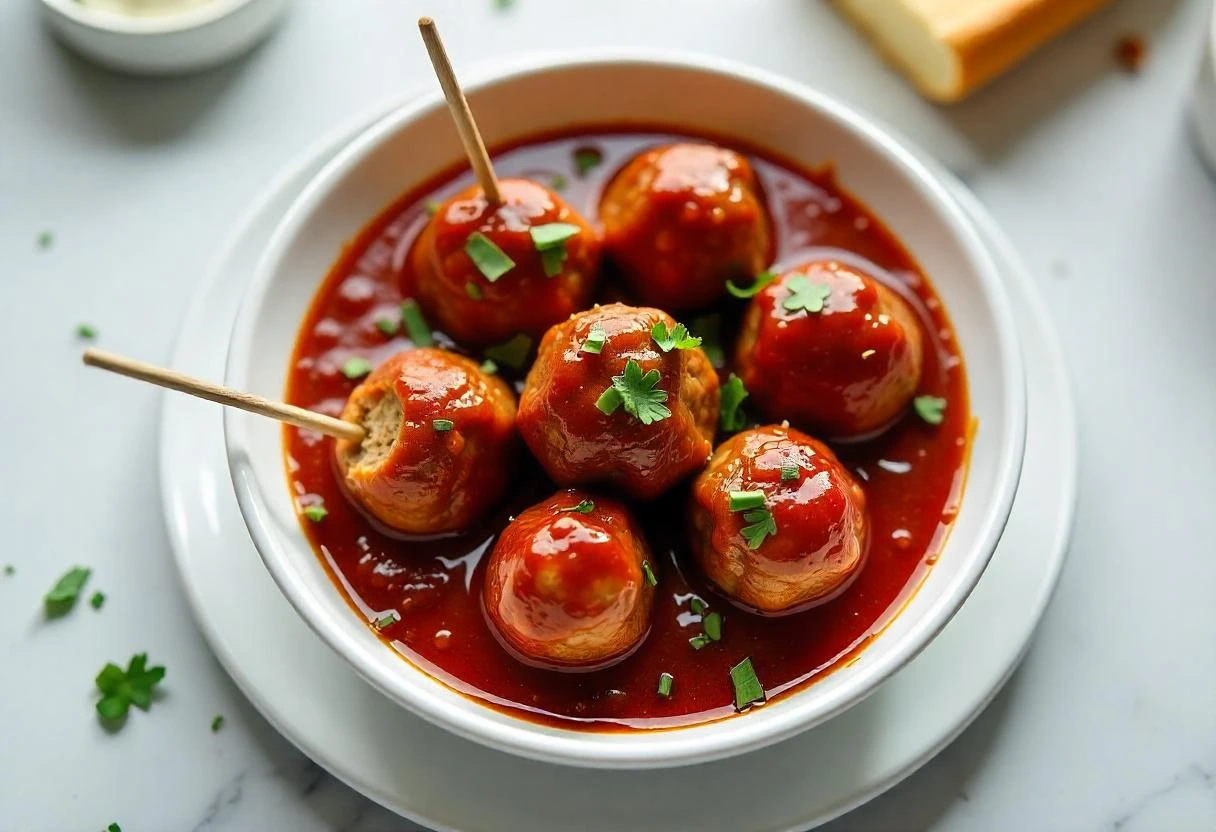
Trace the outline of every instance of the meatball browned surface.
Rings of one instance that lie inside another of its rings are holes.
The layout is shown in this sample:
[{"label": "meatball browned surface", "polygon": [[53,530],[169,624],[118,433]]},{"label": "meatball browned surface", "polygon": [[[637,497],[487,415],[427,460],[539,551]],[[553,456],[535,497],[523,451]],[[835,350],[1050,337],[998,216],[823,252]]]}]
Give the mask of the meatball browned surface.
[{"label": "meatball browned surface", "polygon": [[738,373],[754,401],[769,419],[784,420],[833,438],[860,437],[884,428],[904,411],[919,386],[923,361],[923,335],[915,313],[899,295],[860,269],[834,260],[822,260],[788,270],[754,297],[743,321],[735,356]]},{"label": "meatball browned surface", "polygon": [[624,506],[613,500],[577,491],[563,491],[521,513],[501,534],[489,559],[483,591],[484,608],[491,625],[509,650],[530,664],[557,669],[596,669],[617,662],[634,651],[648,633],[655,588],[647,580],[647,569],[652,576],[656,566],[638,526]]},{"label": "meatball browned surface", "polygon": [[[547,328],[590,304],[599,272],[600,242],[593,228],[554,192],[528,179],[506,179],[499,181],[504,203],[491,206],[480,186],[472,186],[440,206],[415,243],[411,254],[417,295],[432,322],[462,344],[476,346],[503,342],[522,332],[538,338]],[[466,249],[471,235],[481,233],[515,264],[493,280],[483,273]],[[557,222],[577,227],[577,232],[557,246],[565,255],[550,253],[550,277],[531,230]]]},{"label": "meatball browned surface", "polygon": [[[767,614],[783,614],[798,611],[832,599],[849,586],[863,566],[868,539],[865,493],[825,445],[799,431],[781,426],[767,426],[739,433],[719,446],[706,469],[694,483],[690,515],[692,547],[707,577],[728,596],[745,607]],[[732,493],[762,492],[763,508],[732,511]],[[769,531],[753,546],[758,535],[745,533],[744,528],[764,522],[763,511],[772,515]]]},{"label": "meatball browned surface", "polygon": [[671,310],[693,309],[710,304],[723,293],[727,279],[749,278],[767,267],[771,254],[771,224],[758,191],[755,174],[747,160],[735,152],[709,144],[679,143],[653,149],[637,155],[616,175],[604,193],[600,207],[606,251],[619,266],[639,302]]},{"label": "meatball browned surface", "polygon": [[335,445],[335,457],[346,491],[367,513],[394,530],[414,534],[433,534],[460,530],[472,524],[505,493],[516,448],[514,392],[500,378],[484,373],[474,361],[440,349],[426,348],[399,352],[377,367],[350,395],[341,418],[362,425],[368,433],[361,444],[341,439]]},{"label": "meatball browned surface", "polygon": [[[703,467],[711,451],[719,403],[719,379],[701,348],[662,350],[651,335],[655,324],[662,322],[670,331],[676,322],[662,310],[612,304],[589,309],[550,329],[542,340],[537,358],[526,379],[517,422],[522,437],[552,479],[563,486],[606,484],[642,500],[656,497],[684,477]],[[642,375],[656,370],[659,377],[653,388],[670,415],[648,424],[626,405],[607,413],[596,404],[612,385],[614,377],[624,376],[631,361]],[[585,349],[593,330],[604,337],[598,354]]]}]

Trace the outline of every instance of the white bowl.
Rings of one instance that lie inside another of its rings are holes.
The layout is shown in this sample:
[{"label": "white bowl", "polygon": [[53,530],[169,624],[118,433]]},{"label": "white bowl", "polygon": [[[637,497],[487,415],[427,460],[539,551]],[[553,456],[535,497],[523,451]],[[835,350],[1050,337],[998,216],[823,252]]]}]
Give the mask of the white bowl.
[{"label": "white bowl", "polygon": [[[812,166],[831,160],[842,183],[889,225],[931,276],[953,319],[969,370],[972,409],[979,422],[965,497],[945,551],[907,607],[855,661],[818,682],[743,715],[694,727],[649,732],[591,733],[539,725],[483,706],[424,674],[383,643],[352,611],[318,560],[298,523],[285,479],[279,425],[232,409],[225,418],[228,453],[236,493],[250,533],[270,573],[302,617],[363,676],[394,701],[453,732],[508,752],[564,764],[603,767],[661,767],[702,762],[755,749],[811,727],[857,703],[926,646],[964,602],[992,555],[1011,508],[1022,458],[1025,422],[1023,371],[1010,307],[995,266],[966,216],[937,179],[884,131],[853,110],[787,79],[716,59],[659,53],[615,52],[536,57],[498,72],[467,72],[470,101],[491,146],[549,130],[584,123],[624,122],[668,124],[696,132],[731,136]],[[459,160],[461,151],[438,92],[395,111],[352,142],[304,190],[270,241],[236,321],[227,369],[227,383],[269,396],[281,396],[296,331],[321,280],[347,241],[394,198]]]},{"label": "white bowl", "polygon": [[1193,134],[1200,156],[1208,164],[1211,171],[1216,175],[1216,2],[1214,2],[1206,32],[1204,53],[1192,95],[1192,111]]},{"label": "white bowl", "polygon": [[213,0],[181,11],[134,16],[83,5],[76,0],[40,0],[48,24],[63,41],[87,58],[116,70],[140,74],[174,74],[210,68],[244,53],[265,37],[286,9],[288,0]]}]

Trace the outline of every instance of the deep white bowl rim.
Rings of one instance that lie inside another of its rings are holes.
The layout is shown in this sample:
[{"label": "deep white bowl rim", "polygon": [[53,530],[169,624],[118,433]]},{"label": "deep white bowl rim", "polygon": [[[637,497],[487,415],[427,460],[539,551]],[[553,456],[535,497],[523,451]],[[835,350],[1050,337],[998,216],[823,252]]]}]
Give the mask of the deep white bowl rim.
[{"label": "deep white bowl rim", "polygon": [[[1025,379],[1012,311],[996,265],[970,219],[944,184],[887,130],[845,104],[783,76],[728,59],[676,50],[644,48],[604,48],[532,53],[525,57],[481,65],[461,74],[469,91],[535,74],[596,65],[628,65],[691,70],[743,80],[793,98],[830,119],[906,171],[943,213],[976,269],[976,278],[992,309],[1006,406],[1002,417],[1009,427],[996,464],[995,492],[988,506],[964,505],[963,511],[986,511],[968,566],[915,621],[899,647],[856,669],[849,684],[820,699],[812,713],[793,704],[762,719],[731,718],[736,731],[703,732],[721,722],[655,731],[618,734],[638,742],[589,746],[586,731],[556,731],[521,718],[497,723],[488,716],[502,713],[467,697],[462,706],[448,706],[401,684],[402,674],[359,660],[361,649],[346,633],[328,625],[328,616],[312,607],[303,579],[290,565],[274,556],[273,534],[258,519],[260,498],[250,466],[233,442],[234,410],[225,413],[224,428],[231,476],[242,515],[266,568],[298,613],[321,638],[377,689],[414,713],[465,738],[532,759],[583,767],[650,768],[706,762],[763,747],[823,722],[865,698],[882,682],[918,655],[962,606],[990,560],[1010,514],[1022,465],[1026,418]],[[410,100],[375,123],[339,152],[301,192],[272,235],[236,316],[225,371],[229,383],[249,352],[253,328],[244,324],[260,305],[295,229],[312,213],[338,181],[387,137],[418,116],[444,104],[438,91]]]},{"label": "deep white bowl rim", "polygon": [[234,13],[255,0],[210,0],[195,7],[182,10],[146,15],[129,15],[81,5],[77,0],[40,0],[46,7],[80,25],[101,31],[133,36],[170,34],[201,27]]}]

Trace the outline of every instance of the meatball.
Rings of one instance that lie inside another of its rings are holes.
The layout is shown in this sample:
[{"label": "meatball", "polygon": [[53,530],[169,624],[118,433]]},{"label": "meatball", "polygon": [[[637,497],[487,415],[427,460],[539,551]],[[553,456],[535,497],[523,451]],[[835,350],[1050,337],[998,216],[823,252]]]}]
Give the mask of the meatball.
[{"label": "meatball", "polygon": [[635,650],[649,632],[656,566],[640,531],[625,507],[616,501],[576,491],[561,492],[521,513],[501,534],[489,560],[483,590],[484,609],[494,631],[507,648],[525,663],[554,669],[593,670],[621,661]]},{"label": "meatball", "polygon": [[381,364],[353,390],[341,415],[343,419],[363,425],[367,434],[361,443],[341,439],[335,443],[335,460],[347,493],[367,513],[390,529],[411,534],[434,534],[461,530],[473,523],[504,495],[517,445],[514,424],[516,409],[514,394],[503,380],[482,371],[476,362],[441,349],[424,348],[400,352]]},{"label": "meatball", "polygon": [[705,471],[694,482],[690,514],[692,548],[708,578],[731,599],[749,609],[771,615],[791,613],[831,600],[846,589],[863,567],[869,537],[865,495],[860,486],[825,445],[799,431],[783,426],[767,426],[739,433],[718,447]]},{"label": "meatball", "polygon": [[706,306],[722,295],[727,279],[749,278],[763,270],[771,260],[770,221],[758,192],[756,177],[747,159],[732,151],[707,144],[679,143],[649,150],[636,156],[615,177],[605,191],[600,207],[606,253],[616,262],[639,302],[671,310],[683,310]]},{"label": "meatball", "polygon": [[[564,486],[604,484],[644,500],[655,497],[686,476],[703,467],[710,454],[719,405],[719,380],[703,350],[690,344],[663,349],[654,336],[655,325],[662,324],[669,336],[676,327],[675,321],[662,310],[613,304],[586,310],[547,331],[521,394],[518,427],[525,442],[553,480]],[[630,395],[620,396],[618,388],[625,388]]]},{"label": "meatball", "polygon": [[506,178],[499,183],[504,203],[491,206],[480,186],[473,186],[440,206],[415,243],[411,255],[416,294],[432,322],[461,344],[479,346],[503,342],[522,332],[538,338],[547,328],[590,304],[598,276],[600,249],[599,237],[589,224],[554,192],[532,181]]},{"label": "meatball", "polygon": [[787,271],[753,297],[744,319],[736,349],[737,372],[757,406],[772,420],[783,419],[834,438],[860,438],[881,430],[904,411],[918,387],[923,363],[922,331],[914,312],[899,295],[857,267],[833,260],[822,260]]}]

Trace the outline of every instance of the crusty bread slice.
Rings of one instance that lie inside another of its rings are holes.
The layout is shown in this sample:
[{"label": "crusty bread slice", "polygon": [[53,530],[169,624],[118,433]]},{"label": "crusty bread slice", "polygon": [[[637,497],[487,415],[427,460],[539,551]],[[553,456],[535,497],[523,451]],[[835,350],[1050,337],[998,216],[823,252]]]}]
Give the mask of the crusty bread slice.
[{"label": "crusty bread slice", "polygon": [[898,66],[928,98],[943,102],[956,102],[1016,63],[1044,43],[1110,1],[1106,0],[834,0],[835,4],[869,34],[889,60]]}]

